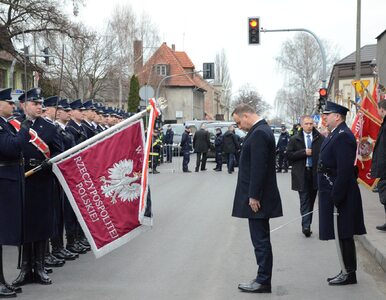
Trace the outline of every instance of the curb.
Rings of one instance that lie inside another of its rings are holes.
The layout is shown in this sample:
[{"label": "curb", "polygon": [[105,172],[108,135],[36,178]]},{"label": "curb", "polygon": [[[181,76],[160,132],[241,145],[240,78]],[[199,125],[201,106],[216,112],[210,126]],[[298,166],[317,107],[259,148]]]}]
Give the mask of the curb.
[{"label": "curb", "polygon": [[383,270],[386,272],[386,259],[383,253],[380,252],[369,240],[365,235],[361,236],[355,236],[366,249],[375,259]]}]

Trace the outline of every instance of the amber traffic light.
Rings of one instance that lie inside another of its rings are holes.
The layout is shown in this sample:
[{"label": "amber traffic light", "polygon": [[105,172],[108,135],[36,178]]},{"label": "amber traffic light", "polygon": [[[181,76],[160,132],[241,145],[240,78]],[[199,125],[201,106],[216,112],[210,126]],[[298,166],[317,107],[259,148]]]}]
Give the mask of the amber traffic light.
[{"label": "amber traffic light", "polygon": [[259,35],[260,34],[259,27],[260,22],[258,17],[251,17],[249,18],[248,19],[248,28],[249,40],[249,44],[260,44]]}]

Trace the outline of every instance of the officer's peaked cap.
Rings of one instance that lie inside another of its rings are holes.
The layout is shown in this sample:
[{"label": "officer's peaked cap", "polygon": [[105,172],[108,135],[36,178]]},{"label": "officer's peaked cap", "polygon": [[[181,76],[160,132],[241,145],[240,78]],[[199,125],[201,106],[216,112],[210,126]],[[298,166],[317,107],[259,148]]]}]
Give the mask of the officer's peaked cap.
[{"label": "officer's peaked cap", "polygon": [[81,100],[82,99],[78,99],[73,101],[70,103],[70,108],[73,110],[80,109],[78,110],[83,110],[85,109]]},{"label": "officer's peaked cap", "polygon": [[326,104],[325,108],[323,112],[323,114],[337,113],[345,116],[349,110],[349,109],[345,107],[331,101],[327,101]]},{"label": "officer's peaked cap", "polygon": [[71,109],[70,104],[68,99],[63,99],[59,101],[58,105],[58,109],[61,109],[66,111],[70,111]]},{"label": "officer's peaked cap", "polygon": [[95,110],[95,108],[93,100],[88,100],[84,102],[83,105],[86,110]]},{"label": "officer's peaked cap", "polygon": [[11,91],[12,93],[12,88],[8,88],[6,89],[0,90],[0,101],[4,101],[14,103],[14,100],[12,100]]},{"label": "officer's peaked cap", "polygon": [[58,106],[59,100],[60,102],[60,97],[58,96],[53,96],[49,97],[45,99],[44,100],[43,105],[46,107],[54,107]]},{"label": "officer's peaked cap", "polygon": [[33,88],[24,93],[18,98],[21,103],[23,103],[26,101],[31,101],[41,103],[43,102],[43,99],[41,95],[41,89],[39,88]]}]

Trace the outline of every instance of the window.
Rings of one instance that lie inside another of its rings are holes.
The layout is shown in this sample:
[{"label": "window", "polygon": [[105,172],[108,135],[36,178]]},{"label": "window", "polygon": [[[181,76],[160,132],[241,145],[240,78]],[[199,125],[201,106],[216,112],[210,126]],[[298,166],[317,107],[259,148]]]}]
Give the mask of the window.
[{"label": "window", "polygon": [[31,76],[28,76],[27,74],[27,85],[26,82],[26,77],[24,73],[22,73],[21,76],[22,88],[23,90],[27,90],[31,88],[33,83]]},{"label": "window", "polygon": [[0,88],[6,88],[7,86],[7,70],[3,69],[0,69]]},{"label": "window", "polygon": [[160,65],[156,65],[156,71],[158,75],[163,76],[167,76],[168,74],[168,65],[162,64],[158,64]]}]

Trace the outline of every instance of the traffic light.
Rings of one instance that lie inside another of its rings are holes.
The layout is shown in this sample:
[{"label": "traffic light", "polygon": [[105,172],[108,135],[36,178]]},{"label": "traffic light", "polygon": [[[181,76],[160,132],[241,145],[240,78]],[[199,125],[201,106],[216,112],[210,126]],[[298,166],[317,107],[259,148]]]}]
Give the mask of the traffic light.
[{"label": "traffic light", "polygon": [[203,79],[214,79],[214,63],[203,63]]},{"label": "traffic light", "polygon": [[328,97],[327,94],[327,89],[325,88],[320,88],[319,91],[319,101],[318,105],[319,109],[320,109],[326,105],[327,97]]},{"label": "traffic light", "polygon": [[260,36],[259,26],[260,22],[259,21],[259,17],[249,17],[248,20],[248,28],[249,40],[249,44],[260,44],[260,43],[259,34]]},{"label": "traffic light", "polygon": [[49,47],[45,47],[42,51],[44,54],[44,62],[47,66],[48,65],[50,64],[49,59]]}]

